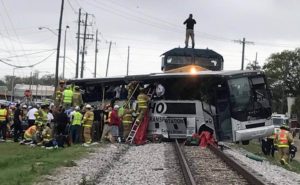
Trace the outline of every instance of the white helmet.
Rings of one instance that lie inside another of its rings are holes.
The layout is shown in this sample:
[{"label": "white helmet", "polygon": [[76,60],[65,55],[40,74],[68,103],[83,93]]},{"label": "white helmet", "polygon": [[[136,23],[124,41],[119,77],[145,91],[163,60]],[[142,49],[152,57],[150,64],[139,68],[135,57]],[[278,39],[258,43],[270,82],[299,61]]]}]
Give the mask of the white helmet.
[{"label": "white helmet", "polygon": [[114,105],[114,109],[119,109],[119,105]]},{"label": "white helmet", "polygon": [[80,110],[80,108],[81,107],[77,106],[76,105],[75,110]]},{"label": "white helmet", "polygon": [[90,104],[88,104],[84,107],[89,109],[92,108]]},{"label": "white helmet", "polygon": [[27,106],[25,105],[23,105],[22,108],[27,108]]}]

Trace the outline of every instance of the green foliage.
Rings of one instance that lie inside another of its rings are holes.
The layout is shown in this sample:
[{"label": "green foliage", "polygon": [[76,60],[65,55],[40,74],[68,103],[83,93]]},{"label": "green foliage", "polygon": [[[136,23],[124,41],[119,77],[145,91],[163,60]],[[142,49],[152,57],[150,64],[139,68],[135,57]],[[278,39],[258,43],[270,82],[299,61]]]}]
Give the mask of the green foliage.
[{"label": "green foliage", "polygon": [[64,166],[69,167],[77,165],[73,160],[78,158],[88,151],[85,147],[77,146],[68,147],[64,149],[60,149],[48,150],[37,147],[35,148],[31,148],[27,146],[21,146],[15,143],[0,143],[0,184],[6,185],[25,184],[32,184],[33,181],[37,180],[38,177],[42,175],[51,173],[53,169],[60,166]]},{"label": "green foliage", "polygon": [[287,111],[287,107],[286,96],[295,96],[300,94],[300,48],[293,51],[286,50],[279,53],[275,53],[270,56],[267,63],[263,66],[263,70],[264,70],[266,74],[272,91],[273,97],[273,112],[284,113]]},{"label": "green foliage", "polygon": [[261,67],[258,63],[257,61],[252,61],[254,62],[249,62],[246,67],[246,70],[260,70],[261,68]]}]

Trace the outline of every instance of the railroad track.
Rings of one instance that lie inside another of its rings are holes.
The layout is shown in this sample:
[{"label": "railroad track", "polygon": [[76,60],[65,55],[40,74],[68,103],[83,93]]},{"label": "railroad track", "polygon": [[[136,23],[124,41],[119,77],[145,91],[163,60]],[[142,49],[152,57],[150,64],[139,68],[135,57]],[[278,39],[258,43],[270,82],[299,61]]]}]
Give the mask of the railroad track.
[{"label": "railroad track", "polygon": [[188,146],[180,145],[176,139],[175,143],[175,147],[184,177],[186,184],[191,185],[201,184],[210,185],[221,184],[225,185],[230,184],[237,184],[241,185],[246,184],[265,185],[265,183],[263,182],[250,172],[238,163],[224,153],[216,147],[210,146],[206,149],[202,149],[198,146]]}]

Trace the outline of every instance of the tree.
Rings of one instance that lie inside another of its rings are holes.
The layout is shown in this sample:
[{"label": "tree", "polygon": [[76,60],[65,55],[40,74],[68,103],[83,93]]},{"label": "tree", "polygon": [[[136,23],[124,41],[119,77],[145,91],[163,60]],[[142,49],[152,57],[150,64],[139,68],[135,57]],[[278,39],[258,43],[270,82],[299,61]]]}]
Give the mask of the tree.
[{"label": "tree", "polygon": [[268,59],[266,64],[263,67],[269,82],[273,96],[274,103],[273,106],[273,111],[284,113],[287,111],[287,107],[286,98],[288,96],[296,96],[300,94],[300,64],[299,66],[300,58],[300,48],[298,48],[293,51],[287,50],[277,53],[272,54]]},{"label": "tree", "polygon": [[249,62],[246,67],[247,70],[260,70],[261,68],[261,66],[259,65],[257,61],[252,61],[254,62]]}]

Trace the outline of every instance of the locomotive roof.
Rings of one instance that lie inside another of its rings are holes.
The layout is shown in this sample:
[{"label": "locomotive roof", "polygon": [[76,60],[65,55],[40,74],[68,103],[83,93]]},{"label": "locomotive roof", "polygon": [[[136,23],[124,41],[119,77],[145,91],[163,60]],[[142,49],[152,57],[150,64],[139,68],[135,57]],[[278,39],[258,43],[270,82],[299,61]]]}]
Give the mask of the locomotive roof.
[{"label": "locomotive roof", "polygon": [[208,49],[202,49],[184,48],[174,48],[162,54],[162,55],[167,56],[190,56],[206,58],[210,58],[217,59],[223,61],[223,56],[218,53],[214,51],[207,48]]}]

